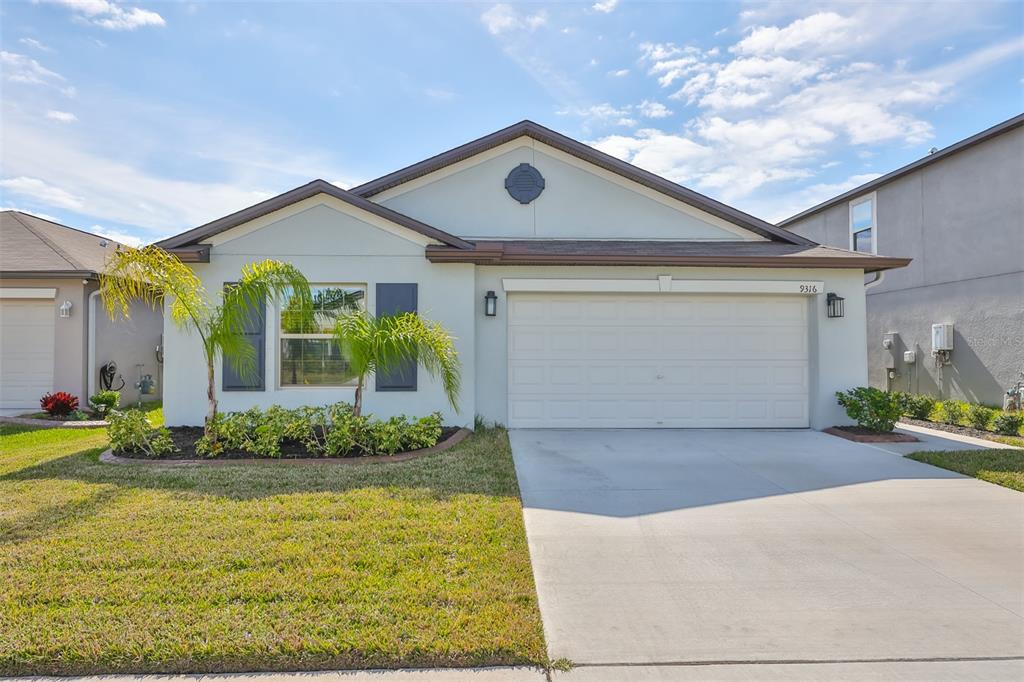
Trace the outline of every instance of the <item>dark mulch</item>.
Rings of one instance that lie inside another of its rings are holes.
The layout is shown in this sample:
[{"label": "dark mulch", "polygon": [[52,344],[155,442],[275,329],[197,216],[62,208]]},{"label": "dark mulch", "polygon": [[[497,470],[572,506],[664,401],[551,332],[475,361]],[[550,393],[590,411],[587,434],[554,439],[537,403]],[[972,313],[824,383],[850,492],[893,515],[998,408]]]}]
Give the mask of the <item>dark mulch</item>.
[{"label": "dark mulch", "polygon": [[908,434],[892,432],[881,432],[854,425],[848,425],[844,426],[835,426],[825,429],[824,432],[849,440],[857,442],[919,442],[918,438]]},{"label": "dark mulch", "polygon": [[[286,440],[281,443],[281,456],[272,458],[243,451],[227,451],[214,458],[207,457],[196,452],[195,444],[203,435],[203,427],[168,427],[176,448],[175,452],[168,453],[155,459],[179,460],[188,459],[294,459],[316,458],[327,459],[322,455],[309,452],[301,442]],[[132,451],[114,451],[119,457],[154,459],[143,453]],[[443,442],[460,430],[459,427],[443,427],[438,443]],[[357,458],[369,456],[372,454],[358,449],[345,454],[343,458]],[[396,453],[396,457],[403,453]]]},{"label": "dark mulch", "polygon": [[900,421],[904,423],[915,425],[923,427],[982,439],[993,440],[1001,435],[988,431],[979,430],[975,428],[916,419],[903,417]]}]

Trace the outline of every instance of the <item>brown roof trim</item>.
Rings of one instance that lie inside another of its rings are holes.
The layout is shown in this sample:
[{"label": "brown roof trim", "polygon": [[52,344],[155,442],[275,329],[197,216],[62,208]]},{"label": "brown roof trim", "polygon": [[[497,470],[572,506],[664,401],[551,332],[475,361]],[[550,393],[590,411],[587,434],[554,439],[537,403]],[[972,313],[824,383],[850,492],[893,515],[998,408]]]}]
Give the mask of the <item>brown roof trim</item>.
[{"label": "brown roof trim", "polygon": [[396,224],[419,233],[453,247],[461,249],[471,248],[472,244],[455,236],[349,192],[321,179],[317,179],[304,185],[219,219],[158,242],[157,246],[169,250],[194,245],[203,240],[290,205],[319,194],[326,194]]},{"label": "brown roof trim", "polygon": [[354,194],[369,197],[401,184],[443,168],[520,137],[526,136],[633,181],[775,241],[809,245],[813,242],[713,199],[637,167],[529,120],[525,120],[513,125],[351,189]]},{"label": "brown roof trim", "polygon": [[910,263],[912,259],[854,254],[846,255],[821,255],[820,247],[808,255],[791,254],[783,255],[715,255],[638,253],[625,248],[600,252],[550,252],[512,247],[499,243],[481,243],[471,250],[459,250],[441,246],[427,246],[426,257],[433,263],[471,263],[479,265],[538,265],[571,266],[591,265],[620,266],[639,265],[654,266],[790,268],[864,269],[865,273],[904,267]]},{"label": "brown roof trim", "polygon": [[850,190],[779,222],[778,227],[784,227],[833,206],[874,190],[898,178],[932,164],[1002,134],[1020,127],[1024,124],[1024,112],[954,144]]},{"label": "brown roof trim", "polygon": [[42,279],[57,278],[61,279],[70,278],[95,279],[98,277],[98,273],[88,270],[37,270],[35,271],[0,271],[0,279]]}]

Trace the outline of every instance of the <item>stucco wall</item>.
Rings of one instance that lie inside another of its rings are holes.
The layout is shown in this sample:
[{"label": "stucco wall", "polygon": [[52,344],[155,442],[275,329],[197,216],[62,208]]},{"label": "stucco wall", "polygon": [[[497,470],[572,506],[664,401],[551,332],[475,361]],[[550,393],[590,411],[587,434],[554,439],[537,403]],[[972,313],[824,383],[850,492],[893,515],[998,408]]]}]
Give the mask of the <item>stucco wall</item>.
[{"label": "stucco wall", "polygon": [[[925,357],[916,365],[920,380],[914,380],[922,392],[999,404],[1003,393],[1024,366],[1024,287],[1024,194],[1019,186],[1024,173],[1024,129],[1016,129],[890,182],[876,190],[878,253],[915,259],[908,267],[888,272],[882,283],[868,290],[867,303],[869,325],[868,346],[872,385],[886,386],[885,353],[881,352],[882,333],[899,331],[903,346],[923,348]],[[793,231],[818,242],[849,248],[849,207],[845,202],[789,226]],[[953,322],[956,336],[951,366],[944,367],[942,378],[931,360],[930,326],[942,322]],[[898,356],[896,385],[905,388],[908,370]]]},{"label": "stucco wall", "polygon": [[[244,226],[223,237],[212,249],[210,263],[194,266],[208,291],[216,295],[226,282],[236,281],[242,265],[272,257],[295,264],[311,283],[366,283],[369,311],[375,311],[375,285],[380,282],[400,283],[419,282],[419,312],[426,318],[441,322],[454,336],[463,364],[463,386],[458,414],[449,407],[441,386],[420,368],[417,392],[375,392],[372,380],[364,394],[364,410],[385,417],[401,413],[420,416],[440,409],[447,424],[472,425],[475,405],[474,310],[473,265],[432,265],[424,256],[422,239],[410,233],[408,238],[384,231],[369,223],[366,215],[356,215],[341,202],[309,201],[267,217],[256,230]],[[166,367],[164,387],[165,417],[169,425],[201,425],[206,412],[206,370],[198,338],[184,333],[165,321]],[[278,387],[278,312],[272,305],[268,307],[266,342],[266,391],[257,392],[221,392],[221,362],[216,366],[219,406],[225,412],[275,404],[292,407],[354,400],[354,387]]]},{"label": "stucco wall", "polygon": [[[155,393],[141,397],[143,401],[160,399],[162,389],[162,367],[157,361],[155,349],[160,342],[163,327],[162,312],[141,303],[134,303],[130,309],[130,319],[124,319],[119,314],[115,320],[110,319],[99,300],[95,296],[95,346],[89,386],[90,393],[100,390],[99,368],[108,362],[114,361],[125,384],[120,390],[122,407],[136,404],[140,397],[139,391],[135,386],[139,376],[138,364],[142,365],[142,374],[150,374],[156,382]],[[114,389],[120,385],[121,379],[115,378]]]},{"label": "stucco wall", "polygon": [[825,291],[837,293],[845,298],[846,315],[842,318],[827,319],[824,310],[824,294],[808,298],[809,313],[810,425],[818,429],[849,421],[835,402],[834,392],[866,383],[864,290],[861,271],[721,268],[573,267],[513,267],[481,266],[476,271],[475,301],[482,301],[486,291],[493,290],[499,295],[497,316],[489,318],[478,311],[476,315],[476,377],[477,413],[490,422],[507,423],[507,298],[500,283],[503,278],[565,278],[656,279],[658,275],[671,275],[677,279],[798,280],[819,280],[825,283]]},{"label": "stucco wall", "polygon": [[[519,239],[544,238],[579,239],[644,239],[760,240],[760,236],[742,230],[719,219],[528,138],[523,138],[434,174],[399,186],[373,197],[374,201],[463,237]],[[505,176],[520,163],[529,163],[539,170],[545,180],[545,189],[537,199],[525,205],[510,197],[504,186]]]}]

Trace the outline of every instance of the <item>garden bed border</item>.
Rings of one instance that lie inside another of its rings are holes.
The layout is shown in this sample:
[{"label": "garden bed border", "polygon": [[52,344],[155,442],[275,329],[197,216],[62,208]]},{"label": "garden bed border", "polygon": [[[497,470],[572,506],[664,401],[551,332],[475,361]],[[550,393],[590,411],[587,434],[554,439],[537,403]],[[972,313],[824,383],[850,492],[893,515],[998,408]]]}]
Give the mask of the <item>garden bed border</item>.
[{"label": "garden bed border", "polygon": [[823,432],[838,437],[855,442],[864,443],[895,443],[920,442],[920,439],[909,434],[895,432],[866,434],[859,434],[836,426],[823,429]]},{"label": "garden bed border", "polygon": [[327,464],[340,464],[351,465],[404,462],[448,450],[464,440],[474,432],[464,426],[444,440],[431,447],[389,455],[356,457],[313,457],[289,458],[255,457],[227,459],[212,458],[208,459],[137,458],[114,455],[112,449],[107,449],[98,457],[102,463],[122,465],[152,465],[166,467],[193,467],[283,464],[304,465]]},{"label": "garden bed border", "polygon": [[72,420],[55,420],[43,418],[12,417],[4,416],[0,416],[0,424],[7,424],[29,426],[44,428],[100,428],[105,427],[110,423],[104,420],[82,420],[78,421]]}]

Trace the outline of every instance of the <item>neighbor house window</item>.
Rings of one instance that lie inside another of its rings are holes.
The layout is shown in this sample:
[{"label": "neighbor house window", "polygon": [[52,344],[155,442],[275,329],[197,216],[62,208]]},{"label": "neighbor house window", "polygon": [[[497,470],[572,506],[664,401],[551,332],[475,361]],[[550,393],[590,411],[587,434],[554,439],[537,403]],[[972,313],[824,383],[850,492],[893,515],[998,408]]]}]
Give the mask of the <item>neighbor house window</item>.
[{"label": "neighbor house window", "polygon": [[855,200],[850,203],[850,248],[856,252],[876,253],[876,227],[875,194]]},{"label": "neighbor house window", "polygon": [[312,314],[302,314],[294,309],[288,296],[282,301],[280,320],[280,383],[281,387],[300,386],[342,386],[354,384],[355,380],[348,362],[333,339],[332,332],[336,316],[341,312],[365,308],[366,285],[311,285],[314,304]]}]

